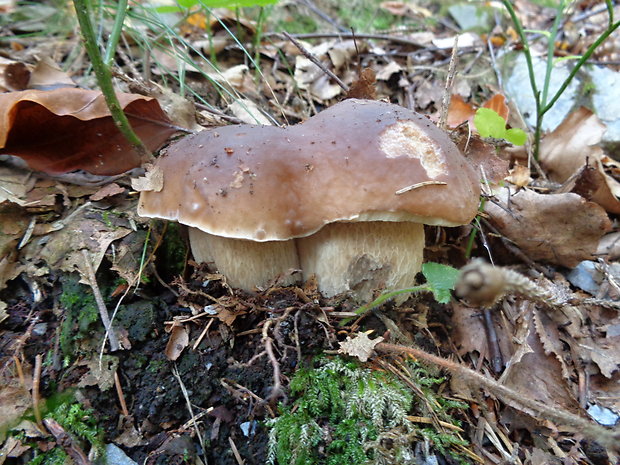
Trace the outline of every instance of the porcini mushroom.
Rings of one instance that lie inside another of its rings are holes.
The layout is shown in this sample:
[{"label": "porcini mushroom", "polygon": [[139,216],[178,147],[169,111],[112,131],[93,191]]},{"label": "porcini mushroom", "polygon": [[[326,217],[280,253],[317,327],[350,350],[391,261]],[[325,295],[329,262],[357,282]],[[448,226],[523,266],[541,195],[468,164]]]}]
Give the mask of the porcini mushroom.
[{"label": "porcini mushroom", "polygon": [[177,221],[189,226],[192,252],[197,261],[213,262],[233,286],[249,290],[264,285],[278,274],[301,268],[304,278],[316,274],[320,292],[327,296],[353,290],[364,299],[376,288],[393,289],[412,285],[421,266],[424,244],[424,224],[454,226],[470,223],[477,211],[479,196],[479,177],[447,135],[423,116],[399,106],[382,102],[350,99],[337,104],[300,124],[288,127],[237,125],[207,130],[173,143],[155,164],[164,176],[163,190],[142,192],[138,209],[140,215]]}]

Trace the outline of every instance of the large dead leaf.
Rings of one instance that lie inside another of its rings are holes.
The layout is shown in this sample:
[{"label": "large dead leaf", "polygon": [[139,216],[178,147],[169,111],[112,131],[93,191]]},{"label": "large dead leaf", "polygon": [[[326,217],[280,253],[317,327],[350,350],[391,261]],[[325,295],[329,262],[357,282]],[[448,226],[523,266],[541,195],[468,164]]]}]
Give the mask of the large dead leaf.
[{"label": "large dead leaf", "polygon": [[86,270],[82,250],[88,250],[93,268],[97,270],[109,246],[113,242],[126,236],[131,233],[131,229],[115,225],[112,220],[106,221],[101,212],[95,209],[79,208],[66,218],[54,222],[58,229],[52,231],[44,241],[32,241],[22,249],[22,258],[26,261],[34,263],[42,259],[51,268],[71,272],[78,270]]},{"label": "large dead leaf", "polygon": [[500,354],[494,354],[493,349],[489,346],[490,342],[490,338],[487,333],[482,312],[479,307],[474,308],[453,301],[452,306],[453,310],[452,323],[454,330],[453,337],[460,356],[470,352],[477,352],[483,359],[490,360],[493,356],[500,355],[504,362],[508,360],[514,351],[513,340],[514,326],[503,316],[501,312],[492,312],[493,325],[497,339],[497,346],[499,349]]},{"label": "large dead leaf", "polygon": [[[62,88],[49,91],[30,90],[0,94],[0,152],[18,156],[26,160],[32,169],[54,174],[81,169],[94,174],[109,175],[118,174],[139,166],[141,161],[140,155],[122,135],[113,122],[101,92],[71,88]],[[134,130],[149,150],[153,151],[163,144],[175,131],[156,100],[136,94],[117,93],[118,98]]]},{"label": "large dead leaf", "polygon": [[603,208],[592,202],[587,201],[580,196],[572,193],[540,195],[530,190],[523,189],[516,193],[504,187],[496,196],[496,202],[487,202],[485,206],[486,213],[499,232],[512,241],[532,259],[572,267],[576,266],[580,261],[590,259],[596,251],[600,239],[612,226]]},{"label": "large dead leaf", "polygon": [[596,115],[586,108],[582,107],[568,115],[566,119],[551,133],[547,135],[541,143],[540,154],[540,161],[552,180],[562,183],[568,182],[565,191],[571,190],[601,205],[608,211],[614,213],[620,213],[620,202],[616,196],[620,194],[620,183],[605,173],[603,162],[606,158],[602,149],[598,146],[606,128]]},{"label": "large dead leaf", "polygon": [[547,405],[555,405],[574,413],[578,407],[578,403],[574,396],[567,386],[563,377],[563,369],[555,356],[551,354],[547,355],[536,330],[532,315],[523,315],[528,320],[526,326],[527,334],[522,340],[522,344],[525,350],[518,350],[507,365],[507,369],[502,376],[501,381],[527,398],[534,399]]}]

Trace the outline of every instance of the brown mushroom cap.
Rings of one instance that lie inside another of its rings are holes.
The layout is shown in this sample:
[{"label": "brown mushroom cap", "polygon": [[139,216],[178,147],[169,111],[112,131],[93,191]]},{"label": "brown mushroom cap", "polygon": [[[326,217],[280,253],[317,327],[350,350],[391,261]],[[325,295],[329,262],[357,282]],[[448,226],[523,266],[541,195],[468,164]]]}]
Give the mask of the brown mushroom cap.
[{"label": "brown mushroom cap", "polygon": [[[138,209],[139,215],[177,221],[217,236],[258,241],[279,241],[311,235],[329,223],[344,221],[413,221],[428,224],[452,226],[469,223],[476,214],[479,200],[479,177],[447,135],[426,118],[410,110],[389,103],[351,99],[337,104],[301,124],[284,128],[237,125],[203,131],[172,144],[156,164],[163,171],[164,187],[160,192],[142,192]],[[398,190],[430,181],[443,184],[428,184],[397,195]]]}]

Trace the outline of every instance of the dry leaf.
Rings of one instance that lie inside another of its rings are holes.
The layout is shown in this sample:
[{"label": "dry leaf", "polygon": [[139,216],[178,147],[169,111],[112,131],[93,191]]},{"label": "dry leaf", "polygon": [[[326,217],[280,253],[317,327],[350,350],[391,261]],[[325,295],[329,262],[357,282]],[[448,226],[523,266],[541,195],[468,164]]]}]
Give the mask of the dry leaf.
[{"label": "dry leaf", "polygon": [[171,334],[165,349],[165,354],[168,360],[174,361],[178,359],[178,358],[189,343],[189,333],[183,324],[176,321],[174,321],[170,327],[165,330]]},{"label": "dry leaf", "polygon": [[[532,315],[526,315],[529,321],[526,327],[527,333],[523,340],[523,345],[527,350],[517,352],[509,362],[500,382],[520,393],[526,398],[533,399],[551,406],[556,405],[575,413],[579,404],[566,384],[562,375],[562,368],[556,358],[552,355],[546,355],[535,328]],[[518,405],[512,405],[518,408]]]},{"label": "dry leaf", "polygon": [[35,89],[33,88],[42,89],[62,86],[69,87],[76,87],[75,83],[66,72],[62,71],[59,66],[47,57],[43,57],[34,67],[31,72],[28,84],[28,88]]},{"label": "dry leaf", "polygon": [[473,105],[464,101],[464,100],[460,95],[456,94],[451,96],[447,119],[447,125],[451,128],[455,128],[463,123],[467,121],[473,121],[473,117],[475,114],[475,109]]},{"label": "dry leaf", "polygon": [[508,121],[510,111],[506,103],[506,99],[503,95],[499,94],[495,94],[484,103],[483,106],[484,108],[488,108],[494,111],[506,121]]},{"label": "dry leaf", "polygon": [[610,229],[611,225],[606,213],[599,205],[587,201],[580,196],[572,193],[542,195],[524,188],[516,193],[504,187],[496,196],[497,203],[489,201],[485,205],[485,210],[494,226],[533,260],[538,260],[574,268],[580,261],[591,259],[596,250],[601,237]]},{"label": "dry leaf", "polygon": [[94,218],[96,210],[81,209],[67,219],[53,223],[59,229],[49,234],[47,241],[33,241],[26,245],[22,252],[22,259],[30,261],[44,260],[51,268],[71,272],[78,270],[85,270],[84,257],[82,250],[88,250],[93,268],[96,272],[101,262],[107,249],[111,243],[131,233],[130,229],[116,226],[104,220]]},{"label": "dry leaf", "polygon": [[390,61],[388,64],[380,68],[376,75],[376,80],[382,80],[386,81],[390,79],[394,74],[399,73],[403,70],[402,66],[395,61]]},{"label": "dry leaf", "polygon": [[[488,183],[496,184],[505,179],[508,174],[509,161],[498,157],[496,149],[493,145],[486,142],[477,135],[470,136],[465,134],[457,141],[457,145],[465,155],[469,162],[475,167],[477,172],[480,173],[481,179],[485,184]],[[467,144],[467,151],[464,150]]]},{"label": "dry leaf", "polygon": [[540,161],[550,178],[558,182],[564,182],[584,165],[587,157],[592,159],[594,148],[601,140],[606,128],[596,115],[586,108],[582,107],[568,115],[564,121],[552,132],[544,137],[540,149]]},{"label": "dry leaf", "polygon": [[352,98],[374,100],[377,98],[375,85],[377,78],[375,72],[372,68],[366,68],[361,71],[361,75],[357,80],[352,83],[348,92],[346,98]]},{"label": "dry leaf", "polygon": [[[82,169],[94,174],[108,175],[119,174],[139,166],[141,161],[140,155],[122,135],[113,123],[101,92],[72,88],[62,88],[49,91],[30,90],[0,94],[0,152],[22,157],[32,169],[54,174]],[[152,151],[158,148],[177,130],[173,128],[156,100],[136,94],[116,93],[134,130],[148,149]]]},{"label": "dry leaf", "polygon": [[246,99],[238,99],[231,103],[229,107],[234,116],[235,116],[245,123],[250,124],[272,125],[272,123],[261,111],[257,105],[253,101]]},{"label": "dry leaf", "polygon": [[346,354],[350,356],[357,357],[360,361],[365,362],[373,355],[375,346],[384,340],[381,336],[373,340],[369,339],[367,333],[359,332],[352,338],[348,335],[346,341],[340,342],[340,346],[339,353]]},{"label": "dry leaf", "polygon": [[118,358],[110,355],[102,355],[101,360],[101,364],[98,356],[81,362],[76,366],[87,367],[88,371],[83,375],[77,385],[79,387],[84,387],[97,385],[101,391],[105,391],[111,388],[114,384],[114,374],[118,368],[119,362]]},{"label": "dry leaf", "polygon": [[125,192],[125,188],[122,187],[115,183],[111,183],[106,185],[90,196],[90,201],[98,201],[103,199],[109,197],[120,194]]},{"label": "dry leaf", "polygon": [[143,177],[135,178],[131,178],[131,185],[133,189],[139,192],[144,191],[150,191],[159,192],[163,189],[164,181],[163,173],[160,167],[150,164],[145,164],[146,171]]},{"label": "dry leaf", "polygon": [[610,212],[620,214],[620,202],[617,197],[620,193],[620,183],[606,173],[602,161],[606,159],[602,149],[598,146],[607,127],[587,108],[582,107],[567,116],[565,120],[552,132],[543,139],[540,150],[540,162],[552,180],[562,183],[570,181],[562,190],[576,192],[597,203]]},{"label": "dry leaf", "polygon": [[[482,313],[480,307],[470,307],[456,302],[452,302],[453,309],[452,324],[455,330],[453,336],[460,355],[476,352],[485,359],[489,360],[493,354],[490,352],[489,343]],[[500,312],[492,312],[493,323],[497,338],[501,357],[504,362],[509,359],[514,350],[512,345],[514,329],[507,319],[502,317]]]},{"label": "dry leaf", "polygon": [[[297,55],[296,60],[294,76],[297,86],[301,89],[307,90],[311,93],[313,97],[320,101],[324,101],[329,100],[341,94],[343,90],[340,86],[332,82],[330,77],[326,75],[322,69],[305,56],[301,55]],[[331,41],[323,42],[315,46],[303,43],[304,47],[324,64],[326,68],[333,70],[342,78],[343,73],[339,71],[352,61],[357,52],[353,40],[345,41]]]},{"label": "dry leaf", "polygon": [[532,180],[528,166],[519,165],[517,162],[513,168],[509,170],[509,175],[505,177],[505,180],[518,187],[526,187]]}]

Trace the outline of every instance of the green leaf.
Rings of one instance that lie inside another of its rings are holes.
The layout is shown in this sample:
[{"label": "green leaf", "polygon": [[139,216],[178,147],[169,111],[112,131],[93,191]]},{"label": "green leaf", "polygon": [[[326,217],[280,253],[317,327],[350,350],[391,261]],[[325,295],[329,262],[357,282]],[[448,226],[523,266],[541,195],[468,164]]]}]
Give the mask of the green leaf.
[{"label": "green leaf", "polygon": [[429,287],[435,298],[440,303],[449,303],[451,295],[450,291],[453,290],[459,273],[459,270],[447,265],[440,264],[432,262],[422,264],[422,273],[427,281],[427,286]]},{"label": "green leaf", "polygon": [[520,146],[525,144],[527,137],[526,133],[522,130],[518,128],[512,128],[507,130],[505,135],[505,139],[511,143],[516,146]]},{"label": "green leaf", "polygon": [[506,128],[506,121],[498,114],[495,111],[488,108],[478,108],[474,117],[474,123],[478,131],[482,137],[490,137],[500,139],[505,138]]}]

